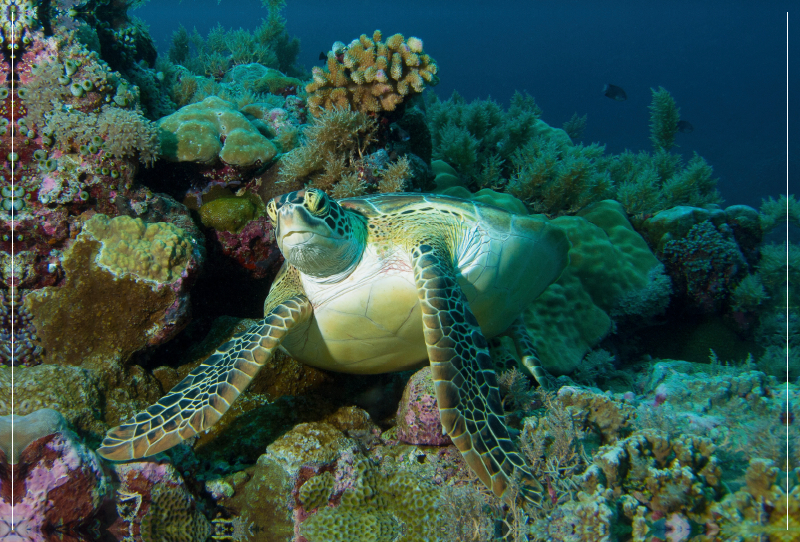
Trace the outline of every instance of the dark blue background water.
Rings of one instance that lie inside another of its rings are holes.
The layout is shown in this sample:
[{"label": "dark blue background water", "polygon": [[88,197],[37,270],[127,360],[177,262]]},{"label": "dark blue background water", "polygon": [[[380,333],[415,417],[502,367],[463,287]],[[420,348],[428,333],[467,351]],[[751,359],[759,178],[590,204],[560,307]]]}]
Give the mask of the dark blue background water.
[{"label": "dark blue background water", "polygon": [[[787,172],[786,117],[786,14],[791,2],[747,1],[642,2],[638,1],[481,2],[476,0],[379,2],[322,0],[289,0],[284,13],[289,33],[301,39],[301,63],[309,70],[336,39],[347,43],[360,35],[380,28],[386,37],[396,32],[419,37],[440,66],[441,83],[435,90],[444,99],[455,89],[468,99],[491,97],[505,105],[515,90],[526,90],[536,98],[548,123],[558,127],[575,112],[589,115],[583,141],[605,143],[609,152],[649,150],[648,131],[650,88],[661,85],[671,92],[681,109],[682,117],[695,125],[693,134],[678,134],[679,150],[688,158],[694,150],[713,164],[726,204],[744,203],[758,207],[762,197],[786,192]],[[257,0],[190,0],[154,0],[132,13],[147,22],[162,54],[168,49],[170,34],[181,24],[204,35],[219,22],[225,27],[253,29],[267,13]],[[623,86],[630,99],[617,103],[601,95],[605,82]],[[798,175],[794,167],[800,155],[796,140],[790,140],[790,192],[797,192]],[[798,109],[789,110],[790,127],[797,127]],[[790,40],[789,59],[796,59],[799,48]],[[790,88],[797,89],[797,75],[789,76]]]}]

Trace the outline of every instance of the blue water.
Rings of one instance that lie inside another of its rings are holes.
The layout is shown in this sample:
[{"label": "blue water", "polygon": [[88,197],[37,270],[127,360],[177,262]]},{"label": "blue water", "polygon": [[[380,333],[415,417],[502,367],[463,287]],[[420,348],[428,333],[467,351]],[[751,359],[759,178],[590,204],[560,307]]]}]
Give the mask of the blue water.
[{"label": "blue water", "polygon": [[[426,50],[439,62],[441,82],[434,90],[444,99],[456,90],[469,100],[490,97],[505,104],[516,89],[530,92],[544,112],[543,120],[558,127],[574,113],[589,115],[583,141],[605,143],[609,152],[649,150],[648,109],[651,87],[663,86],[671,92],[686,119],[696,128],[692,134],[678,134],[676,151],[688,158],[696,151],[713,165],[726,204],[746,204],[758,207],[763,197],[786,192],[787,174],[787,13],[792,1],[723,1],[681,2],[585,1],[535,2],[483,1],[441,2],[414,0],[394,2],[290,0],[284,12],[288,33],[301,39],[300,63],[307,68],[319,64],[318,55],[338,40],[346,42],[379,28],[387,35],[398,32],[423,38]],[[161,53],[168,51],[170,34],[181,24],[204,35],[217,23],[230,28],[254,29],[267,12],[256,0],[197,0],[193,1],[157,0],[131,12],[146,21]],[[797,192],[800,147],[796,138],[789,141],[789,192]],[[615,102],[601,95],[605,83],[620,85],[629,94],[627,102]],[[800,51],[795,40],[789,40],[789,59],[796,59]],[[800,117],[796,108],[789,110],[789,126],[797,126]],[[789,89],[796,89],[799,81],[796,71],[788,78]]]}]

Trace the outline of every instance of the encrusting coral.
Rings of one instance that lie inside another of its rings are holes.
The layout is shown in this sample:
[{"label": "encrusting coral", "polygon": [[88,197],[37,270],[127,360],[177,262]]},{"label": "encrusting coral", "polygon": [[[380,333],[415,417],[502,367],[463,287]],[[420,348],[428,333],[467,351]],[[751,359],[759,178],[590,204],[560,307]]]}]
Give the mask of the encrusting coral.
[{"label": "encrusting coral", "polygon": [[98,214],[84,224],[84,232],[101,243],[101,248],[95,261],[102,268],[118,277],[131,276],[134,280],[148,282],[158,286],[178,280],[185,271],[193,251],[192,237],[182,229],[172,224],[164,222],[146,224],[140,219],[133,219],[127,216],[120,216],[110,220],[106,215]]},{"label": "encrusting coral", "polygon": [[346,46],[338,41],[327,54],[326,68],[314,67],[312,71],[313,82],[306,86],[309,110],[317,117],[322,111],[337,108],[347,108],[365,113],[376,113],[395,110],[399,104],[412,95],[421,93],[427,85],[436,85],[438,66],[432,58],[423,52],[422,39],[411,37],[407,40],[400,34],[395,34],[383,41],[381,32],[376,29],[371,38],[364,34]]},{"label": "encrusting coral", "polygon": [[322,508],[300,525],[300,533],[311,542],[433,542],[439,540],[438,534],[437,503],[438,497],[436,488],[406,472],[383,474],[368,460],[360,460],[355,466],[357,477],[355,486],[345,491],[338,506]]}]

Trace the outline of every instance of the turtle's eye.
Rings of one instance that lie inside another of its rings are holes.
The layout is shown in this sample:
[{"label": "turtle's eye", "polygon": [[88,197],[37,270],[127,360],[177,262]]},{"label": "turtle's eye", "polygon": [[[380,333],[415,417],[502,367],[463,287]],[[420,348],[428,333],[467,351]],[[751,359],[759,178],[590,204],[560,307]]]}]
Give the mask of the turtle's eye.
[{"label": "turtle's eye", "polygon": [[313,214],[318,216],[327,212],[328,206],[328,199],[325,193],[317,189],[307,189],[305,193],[305,205]]},{"label": "turtle's eye", "polygon": [[266,210],[268,215],[270,219],[273,223],[277,223],[277,206],[274,200],[270,200],[267,206]]}]

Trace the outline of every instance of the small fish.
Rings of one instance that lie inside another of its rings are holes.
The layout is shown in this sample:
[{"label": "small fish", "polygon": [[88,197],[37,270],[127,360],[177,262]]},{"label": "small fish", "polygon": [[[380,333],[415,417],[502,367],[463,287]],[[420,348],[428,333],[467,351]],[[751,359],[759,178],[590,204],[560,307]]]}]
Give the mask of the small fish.
[{"label": "small fish", "polygon": [[326,60],[327,58],[327,54],[324,52],[320,52],[319,56],[319,60]]},{"label": "small fish", "polygon": [[682,133],[689,133],[693,132],[694,129],[692,124],[687,121],[683,120],[680,120],[677,124],[677,129]]},{"label": "small fish", "polygon": [[611,84],[606,84],[603,90],[604,95],[616,101],[623,101],[627,100],[627,96],[625,91],[621,87]]}]

